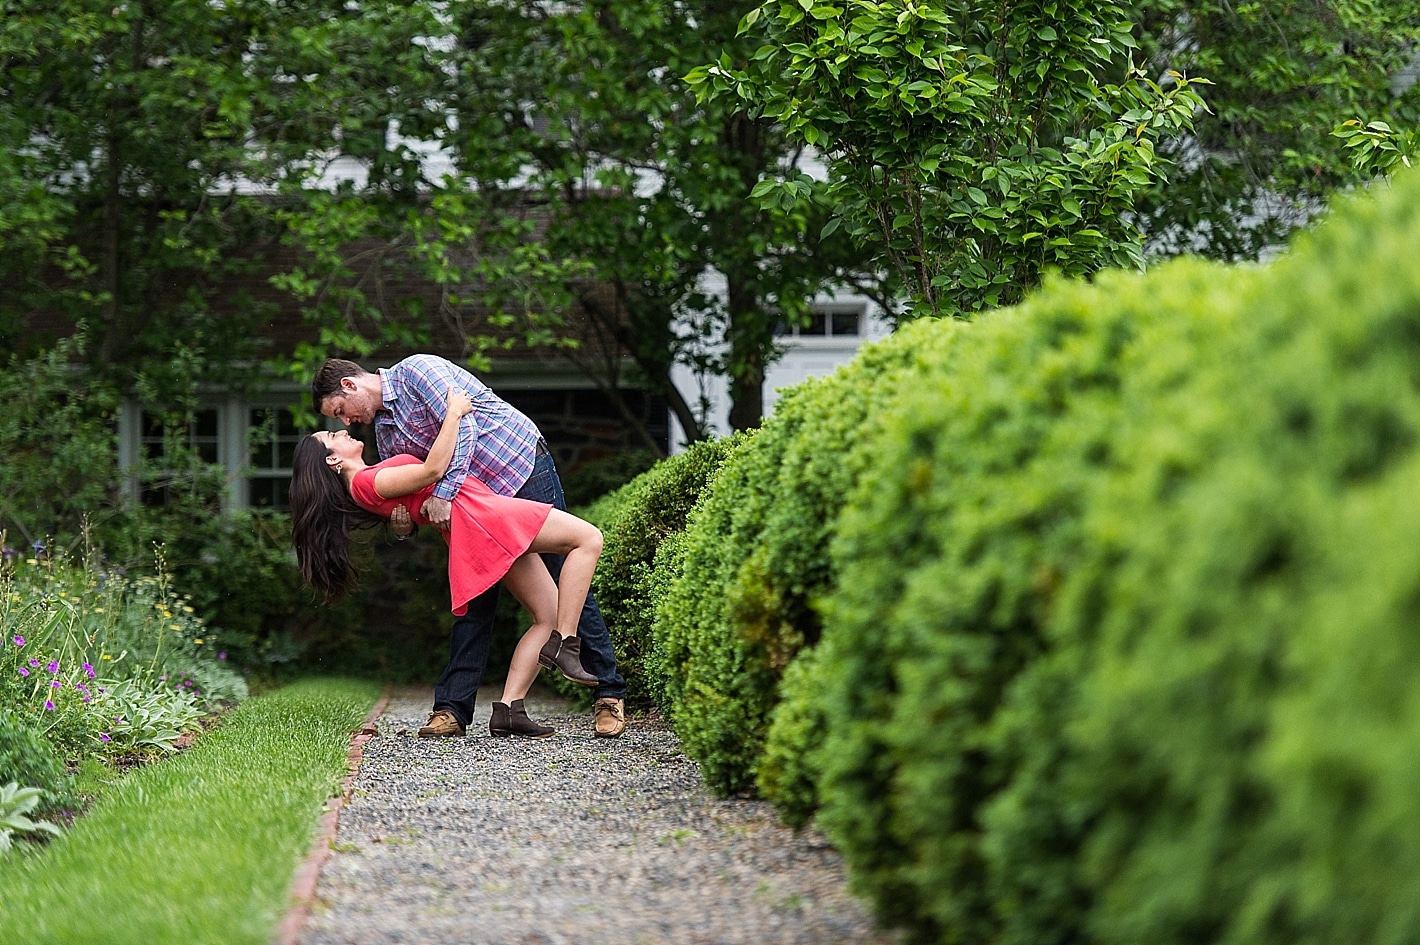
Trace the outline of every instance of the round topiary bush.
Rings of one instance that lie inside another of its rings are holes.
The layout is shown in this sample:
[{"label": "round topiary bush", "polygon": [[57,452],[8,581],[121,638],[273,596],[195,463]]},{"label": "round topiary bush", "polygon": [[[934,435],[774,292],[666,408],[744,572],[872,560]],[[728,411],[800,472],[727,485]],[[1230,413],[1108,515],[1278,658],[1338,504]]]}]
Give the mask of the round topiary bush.
[{"label": "round topiary bush", "polygon": [[992,941],[1004,922],[986,865],[979,817],[1011,774],[997,730],[1014,681],[1050,646],[1048,623],[1056,594],[1078,551],[1082,508],[1116,458],[1110,444],[1121,405],[1120,378],[1142,357],[1150,325],[1185,326],[1189,303],[1222,278],[1218,266],[1173,265],[1148,280],[1122,274],[1104,276],[1097,285],[1055,284],[1019,308],[986,316],[964,332],[933,374],[886,418],[877,459],[843,516],[836,553],[840,580],[828,609],[834,659],[824,663],[819,694],[826,719],[820,823],[844,852],[859,888],[873,897],[883,917],[925,940]]},{"label": "round topiary bush", "polygon": [[839,569],[816,674],[824,730],[819,821],[845,854],[857,885],[917,941],[1032,942],[1404,942],[1418,925],[1420,703],[1411,680],[1420,646],[1420,513],[1412,500],[1420,475],[1420,269],[1412,251],[1420,235],[1420,180],[1412,175],[1379,201],[1348,204],[1282,262],[1264,269],[1174,263],[1142,277],[1104,275],[1092,286],[1054,284],[1019,308],[980,319],[948,353],[939,372],[891,413],[876,465],[842,516],[834,559]]},{"label": "round topiary bush", "polygon": [[660,543],[685,528],[687,516],[727,457],[740,445],[740,436],[696,442],[683,452],[664,459],[626,485],[599,500],[585,515],[604,532],[604,549],[593,583],[593,591],[607,623],[617,653],[618,667],[627,682],[627,706],[641,710],[658,701],[659,686],[648,674],[646,661],[653,648],[652,569]]},{"label": "round topiary bush", "polygon": [[[1412,174],[1379,198],[1351,202],[1238,295],[1238,330],[1231,344],[1215,348],[1189,383],[1156,400],[1149,423],[1139,418],[1121,428],[1118,445],[1135,470],[1101,493],[1086,520],[1090,557],[1110,565],[1081,573],[1060,623],[1090,630],[1074,666],[1051,728],[1037,725],[1022,751],[1055,756],[1055,766],[1017,784],[987,823],[1013,841],[999,867],[1006,875],[1019,863],[1047,864],[1079,878],[1085,933],[1098,942],[1409,942],[1419,926],[1420,796],[1413,759],[1420,750],[1420,711],[1412,678],[1420,653],[1420,518],[1413,498],[1420,480],[1420,270],[1413,253],[1420,231],[1420,180]],[[1022,816],[1075,824],[1072,855],[1062,858],[1056,838],[1023,828]]]},{"label": "round topiary bush", "polygon": [[657,602],[656,635],[673,721],[688,753],[698,761],[711,787],[726,794],[753,787],[783,673],[801,650],[817,643],[821,625],[812,603],[834,583],[827,551],[842,502],[871,456],[876,413],[951,341],[957,323],[924,320],[906,327],[887,340],[865,348],[854,361],[828,377],[811,379],[784,393],[773,416],[727,462],[687,525],[676,578]]}]

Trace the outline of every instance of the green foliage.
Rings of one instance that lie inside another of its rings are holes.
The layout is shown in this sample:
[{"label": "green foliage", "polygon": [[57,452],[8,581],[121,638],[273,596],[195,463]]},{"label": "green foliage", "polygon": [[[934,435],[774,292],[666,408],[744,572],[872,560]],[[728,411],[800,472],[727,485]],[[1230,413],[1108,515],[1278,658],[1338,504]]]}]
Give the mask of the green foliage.
[{"label": "green foliage", "polygon": [[[1084,654],[1080,696],[1054,737],[1036,731],[1064,763],[1020,789],[1042,800],[1039,814],[1058,819],[1064,810],[1087,825],[1076,861],[1058,866],[1081,874],[1095,903],[1088,924],[1099,941],[1194,942],[1200,933],[1220,942],[1398,942],[1413,928],[1416,857],[1412,758],[1419,732],[1407,666],[1415,659],[1416,517],[1404,497],[1415,489],[1420,408],[1415,386],[1420,280],[1414,260],[1420,181],[1410,172],[1379,200],[1353,201],[1236,299],[1237,337],[1203,351],[1195,380],[1166,394],[1121,430],[1121,450],[1137,458],[1136,473],[1112,484],[1088,518],[1092,566],[1070,598],[1098,600],[1095,647]],[[1059,848],[1053,839],[1027,834],[1026,855]],[[1079,624],[1081,612],[1073,606],[1061,618]]]},{"label": "green foliage", "polygon": [[[746,198],[764,175],[801,164],[803,157],[772,122],[751,119],[733,108],[696,102],[680,78],[692,66],[723,54],[742,60],[753,54],[754,40],[735,33],[750,4],[697,1],[670,6],[660,0],[609,0],[542,7],[514,4],[468,4],[455,8],[454,27],[471,40],[450,47],[444,74],[451,77],[447,97],[457,111],[458,130],[445,140],[458,154],[459,188],[481,194],[485,212],[453,220],[507,221],[499,233],[513,240],[470,258],[466,241],[452,241],[442,257],[452,261],[448,279],[530,337],[575,334],[581,343],[555,350],[614,394],[623,350],[633,357],[640,375],[668,397],[671,408],[693,439],[699,427],[693,408],[668,379],[676,362],[729,377],[733,402],[731,424],[741,430],[761,418],[763,370],[778,356],[773,329],[780,319],[802,320],[814,295],[844,281],[876,286],[879,278],[845,239],[820,236],[827,214],[821,206],[766,206]],[[531,186],[546,203],[530,220],[525,195]],[[723,293],[705,290],[712,269],[727,283]],[[481,313],[470,310],[467,324],[478,325]]]},{"label": "green foliage", "polygon": [[376,686],[344,680],[320,680],[301,683],[249,700],[182,754],[135,770],[107,791],[67,833],[64,841],[0,861],[0,883],[8,892],[0,901],[0,928],[22,930],[26,942],[75,942],[95,937],[95,903],[103,903],[102,938],[117,945],[218,942],[240,945],[270,942],[276,925],[288,909],[292,867],[309,848],[313,823],[346,774],[349,738],[375,699]]},{"label": "green foliage", "polygon": [[41,789],[33,787],[22,787],[14,781],[0,786],[0,854],[10,849],[13,834],[43,833],[58,837],[61,833],[59,828],[48,822],[31,820],[27,815],[39,805],[44,793]]},{"label": "green foliage", "polygon": [[41,803],[45,806],[60,806],[72,801],[72,779],[67,775],[63,761],[50,743],[46,741],[35,726],[7,707],[0,707],[0,783],[13,782],[43,789],[48,800]]},{"label": "green foliage", "polygon": [[812,601],[834,583],[826,552],[840,505],[870,457],[875,413],[901,389],[912,385],[919,372],[953,336],[953,328],[926,321],[864,350],[853,363],[829,378],[807,380],[785,395],[772,418],[727,460],[687,523],[680,574],[656,603],[656,645],[669,675],[665,682],[670,714],[687,752],[699,762],[711,787],[725,793],[750,787],[778,696],[779,677],[801,649],[818,642],[819,623]]},{"label": "green foliage", "polygon": [[[1061,582],[1077,563],[1081,538],[1080,517],[1101,479],[1120,461],[1112,442],[1121,405],[1120,382],[1156,347],[1193,355],[1185,340],[1215,330],[1206,301],[1227,298],[1234,280],[1216,266],[1170,266],[1143,280],[1112,273],[1093,287],[1057,283],[1019,308],[987,316],[962,337],[931,379],[882,421],[887,430],[876,463],[844,513],[836,556],[842,574],[829,612],[835,662],[821,675],[823,710],[828,720],[822,757],[820,825],[834,837],[885,917],[913,928],[926,940],[997,940],[1012,914],[1037,909],[1061,920],[1064,907],[1052,888],[1006,902],[983,871],[982,811],[1010,773],[1008,746],[1000,742],[1000,720],[1014,681],[1052,645],[1047,623]],[[1037,940],[1065,940],[1070,925]]]},{"label": "green foliage", "polygon": [[736,451],[742,437],[698,441],[682,453],[671,456],[597,503],[587,515],[604,531],[604,551],[594,578],[593,590],[609,628],[617,655],[618,669],[627,680],[627,705],[641,709],[658,700],[659,682],[648,673],[647,660],[654,647],[652,571],[658,549],[666,539],[684,530],[689,512],[703,496],[724,461]]},{"label": "green foliage", "polygon": [[1384,121],[1374,120],[1364,123],[1358,119],[1349,119],[1332,130],[1333,136],[1345,142],[1349,157],[1358,170],[1376,176],[1382,176],[1402,165],[1408,167],[1412,166],[1412,159],[1420,149],[1420,130],[1398,131]]},{"label": "green foliage", "polygon": [[658,458],[652,450],[643,449],[614,454],[581,464],[563,479],[565,501],[569,509],[579,510],[625,485],[652,467]]},{"label": "green foliage", "polygon": [[[1051,0],[1021,3],[851,0],[841,5],[770,0],[747,15],[740,29],[765,43],[746,65],[725,57],[686,76],[702,101],[729,102],[784,125],[788,136],[827,155],[831,180],[822,185],[803,175],[765,179],[753,192],[766,206],[791,207],[814,199],[828,206],[852,236],[894,267],[928,313],[968,313],[1016,301],[1050,268],[1078,276],[1109,265],[1142,267],[1142,237],[1129,216],[1136,196],[1163,177],[1155,142],[1188,130],[1201,102],[1185,76],[1171,72],[1166,88],[1149,80],[1127,60],[1134,45],[1124,4]],[[1099,79],[1111,67],[1123,76],[1114,84]]]},{"label": "green foliage", "polygon": [[[127,378],[179,356],[207,364],[209,378],[242,376],[241,364],[257,362],[256,326],[269,315],[269,307],[231,284],[259,271],[280,237],[279,211],[306,199],[302,184],[319,175],[335,152],[366,160],[377,184],[409,175],[408,152],[385,149],[389,121],[416,135],[429,125],[416,84],[429,69],[414,38],[437,34],[428,5],[380,5],[349,11],[323,2],[124,5],[75,0],[61,4],[14,0],[0,23],[0,54],[8,81],[0,121],[7,158],[0,168],[0,241],[0,338],[12,343],[30,312],[44,313],[50,326],[86,322],[93,334],[90,369]],[[249,199],[240,192],[254,185],[281,199]]]},{"label": "green foliage", "polygon": [[823,639],[817,646],[806,649],[786,667],[780,684],[779,701],[772,713],[769,731],[756,771],[756,785],[763,796],[772,802],[784,822],[797,829],[808,824],[818,807],[817,787],[823,761],[819,756],[827,721],[820,689],[825,666],[835,663],[831,639]]},{"label": "green foliage", "polygon": [[49,560],[31,559],[0,565],[0,704],[70,759],[85,755],[110,755],[145,748],[170,749],[181,731],[194,729],[201,715],[246,696],[246,682],[229,667],[218,637],[200,619],[191,605],[171,589],[161,568],[157,577],[130,578]]},{"label": "green foliage", "polygon": [[766,754],[761,777],[782,792],[795,823],[815,813],[884,919],[921,941],[1158,943],[1404,941],[1414,918],[1412,865],[1420,856],[1411,765],[1420,726],[1411,688],[1420,523],[1405,500],[1420,480],[1420,403],[1415,378],[1419,272],[1413,262],[1420,180],[1410,174],[1379,200],[1352,202],[1292,254],[1266,271],[1177,262],[1141,278],[1114,274],[1091,285],[1059,284],[962,332],[930,375],[883,417],[877,458],[842,514],[832,557],[838,574],[818,652],[791,677],[795,700],[781,703],[786,729],[807,732]]},{"label": "green foliage", "polygon": [[1284,3],[1234,3],[1229,0],[1136,0],[1129,5],[1143,56],[1157,76],[1169,70],[1208,77],[1213,84],[1204,92],[1209,113],[1196,115],[1193,132],[1161,141],[1158,153],[1177,165],[1165,181],[1151,188],[1135,204],[1152,253],[1200,253],[1219,259],[1255,258],[1262,250],[1276,246],[1321,208],[1327,195],[1374,176],[1373,168],[1355,166],[1352,153],[1329,136],[1338,125],[1363,115],[1403,132],[1420,129],[1420,89],[1413,85],[1412,63],[1420,30],[1420,4],[1413,0],[1312,0]]},{"label": "green foliage", "polygon": [[10,540],[28,546],[61,533],[78,536],[86,513],[112,503],[115,496],[116,445],[112,425],[117,399],[112,393],[77,376],[76,358],[84,352],[85,340],[80,337],[59,343],[53,349],[26,361],[13,355],[0,373],[0,393],[9,407],[0,415],[0,454],[6,458],[0,466],[0,525]]}]

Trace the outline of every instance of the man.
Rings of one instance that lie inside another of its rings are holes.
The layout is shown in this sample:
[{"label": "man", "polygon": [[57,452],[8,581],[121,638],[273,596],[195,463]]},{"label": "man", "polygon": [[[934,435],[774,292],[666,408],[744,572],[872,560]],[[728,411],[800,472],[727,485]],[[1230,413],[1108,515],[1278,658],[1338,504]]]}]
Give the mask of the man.
[{"label": "man", "polygon": [[[441,425],[450,389],[462,388],[473,402],[472,423],[465,424],[447,472],[421,511],[435,527],[448,528],[452,500],[466,476],[474,475],[495,492],[566,508],[562,487],[551,455],[536,425],[467,371],[442,358],[417,354],[373,374],[350,360],[329,359],[312,380],[312,401],[321,415],[349,423],[373,423],[381,459],[403,453],[426,458]],[[435,686],[433,712],[418,734],[422,737],[464,736],[472,717],[476,693],[485,670],[500,587],[496,585],[470,603],[466,614],[453,620],[449,663]],[[579,624],[583,668],[600,680],[594,691],[593,724],[597,737],[619,737],[625,729],[623,677],[617,672],[612,644],[603,618],[592,594],[587,596]],[[559,576],[563,559],[555,554],[542,556],[555,581]]]}]

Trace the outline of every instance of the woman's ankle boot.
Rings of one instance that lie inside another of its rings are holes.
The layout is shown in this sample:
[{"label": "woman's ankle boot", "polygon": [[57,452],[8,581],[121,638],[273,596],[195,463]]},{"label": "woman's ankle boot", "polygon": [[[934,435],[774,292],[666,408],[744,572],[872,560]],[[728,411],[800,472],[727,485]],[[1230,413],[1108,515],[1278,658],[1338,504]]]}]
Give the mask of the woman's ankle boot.
[{"label": "woman's ankle boot", "polygon": [[557,670],[564,678],[581,685],[591,687],[597,686],[601,680],[587,673],[582,667],[580,655],[580,636],[563,637],[554,629],[539,654],[539,661],[544,667]]},{"label": "woman's ankle boot", "polygon": [[492,703],[492,715],[490,719],[490,733],[496,737],[516,736],[534,738],[543,738],[555,734],[555,729],[536,722],[529,718],[524,707],[524,700],[514,700],[510,705],[499,702]]}]

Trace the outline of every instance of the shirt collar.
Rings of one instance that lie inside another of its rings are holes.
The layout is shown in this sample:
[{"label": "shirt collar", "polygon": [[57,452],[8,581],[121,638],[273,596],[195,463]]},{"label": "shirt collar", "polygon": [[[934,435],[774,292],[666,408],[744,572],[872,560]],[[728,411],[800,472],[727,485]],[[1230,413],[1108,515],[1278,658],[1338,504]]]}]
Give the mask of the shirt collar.
[{"label": "shirt collar", "polygon": [[382,401],[378,411],[393,412],[394,403],[398,400],[399,393],[387,369],[381,368],[377,370],[381,380]]}]

